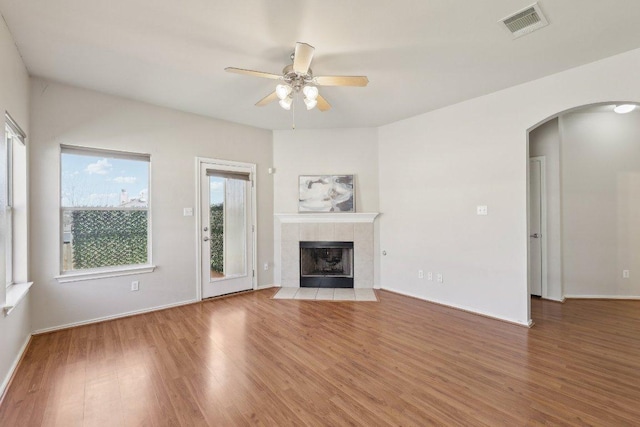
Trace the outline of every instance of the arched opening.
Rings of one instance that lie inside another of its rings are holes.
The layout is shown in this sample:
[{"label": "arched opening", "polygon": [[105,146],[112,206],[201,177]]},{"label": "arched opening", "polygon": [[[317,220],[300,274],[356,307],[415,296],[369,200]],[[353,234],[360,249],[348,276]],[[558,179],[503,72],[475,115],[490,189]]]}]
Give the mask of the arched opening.
[{"label": "arched opening", "polygon": [[622,114],[614,112],[614,107],[629,102],[609,102],[579,107],[551,116],[528,130],[528,183],[527,188],[528,248],[528,292],[530,296],[562,302],[566,298],[606,298],[615,299],[640,298],[640,220],[640,107]]}]

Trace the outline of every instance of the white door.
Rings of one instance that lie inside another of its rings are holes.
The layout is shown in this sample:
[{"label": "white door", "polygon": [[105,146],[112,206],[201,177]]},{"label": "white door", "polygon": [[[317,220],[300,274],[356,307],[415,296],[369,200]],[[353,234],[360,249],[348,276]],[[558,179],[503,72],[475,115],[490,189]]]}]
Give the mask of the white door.
[{"label": "white door", "polygon": [[254,285],[254,275],[253,258],[254,248],[252,212],[253,190],[252,181],[253,175],[251,166],[241,166],[233,164],[200,162],[200,228],[202,291],[202,297],[207,298],[252,289]]},{"label": "white door", "polygon": [[538,158],[532,158],[529,160],[530,194],[529,205],[530,211],[529,215],[530,219],[529,236],[529,283],[531,295],[542,296],[543,288],[544,271],[543,266],[543,240],[545,237],[542,232],[543,218],[543,177],[544,167],[543,160]]}]

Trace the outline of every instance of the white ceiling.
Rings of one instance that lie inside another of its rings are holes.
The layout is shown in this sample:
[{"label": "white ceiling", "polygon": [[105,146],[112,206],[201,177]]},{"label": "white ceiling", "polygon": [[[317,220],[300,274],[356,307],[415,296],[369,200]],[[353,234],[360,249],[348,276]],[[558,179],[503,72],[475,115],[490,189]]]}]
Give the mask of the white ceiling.
[{"label": "white ceiling", "polygon": [[257,108],[253,104],[274,89],[276,81],[226,73],[223,68],[230,66],[279,73],[288,60],[296,41],[307,42],[317,48],[312,67],[315,75],[368,75],[370,82],[367,88],[327,87],[320,90],[334,108],[328,112],[305,111],[301,102],[296,112],[296,128],[367,127],[379,126],[640,47],[640,0],[543,0],[539,3],[551,25],[515,41],[496,21],[531,4],[534,0],[346,0],[181,0],[0,0],[0,8],[31,75],[181,110],[268,129],[290,129],[293,115],[274,104]]}]

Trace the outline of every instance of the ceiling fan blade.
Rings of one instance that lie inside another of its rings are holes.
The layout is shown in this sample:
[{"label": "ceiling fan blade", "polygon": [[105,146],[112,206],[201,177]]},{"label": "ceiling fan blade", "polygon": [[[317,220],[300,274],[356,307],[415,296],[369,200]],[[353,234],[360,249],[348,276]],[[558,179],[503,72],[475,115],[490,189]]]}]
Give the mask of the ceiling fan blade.
[{"label": "ceiling fan blade", "polygon": [[315,83],[320,86],[356,86],[363,87],[368,85],[369,79],[365,76],[315,76],[314,79]]},{"label": "ceiling fan blade", "polygon": [[295,49],[294,55],[294,59],[293,68],[295,72],[303,75],[307,74],[312,60],[315,48],[309,44],[298,42]]},{"label": "ceiling fan blade", "polygon": [[276,92],[275,91],[266,96],[255,104],[257,106],[264,106],[278,99]]},{"label": "ceiling fan blade", "polygon": [[241,74],[270,79],[282,79],[282,75],[250,70],[231,67],[226,67],[225,71],[238,74]]},{"label": "ceiling fan blade", "polygon": [[317,100],[317,106],[319,110],[323,112],[328,110],[331,109],[331,105],[327,102],[325,98],[320,95],[318,95]]}]

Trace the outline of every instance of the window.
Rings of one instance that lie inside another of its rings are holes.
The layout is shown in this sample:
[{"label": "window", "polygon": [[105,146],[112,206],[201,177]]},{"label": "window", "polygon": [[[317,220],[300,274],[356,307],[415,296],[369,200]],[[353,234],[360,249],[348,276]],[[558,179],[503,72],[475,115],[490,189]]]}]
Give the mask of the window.
[{"label": "window", "polygon": [[14,284],[14,178],[14,146],[24,147],[26,135],[9,115],[5,113],[5,137],[1,148],[0,175],[1,182],[0,198],[2,209],[1,214],[3,218],[0,220],[1,226],[0,234],[3,242],[2,247],[4,253],[5,267],[5,286],[8,287]]},{"label": "window", "polygon": [[146,155],[66,146],[61,146],[61,273],[108,271],[117,268],[150,265],[149,186],[150,156]]}]

